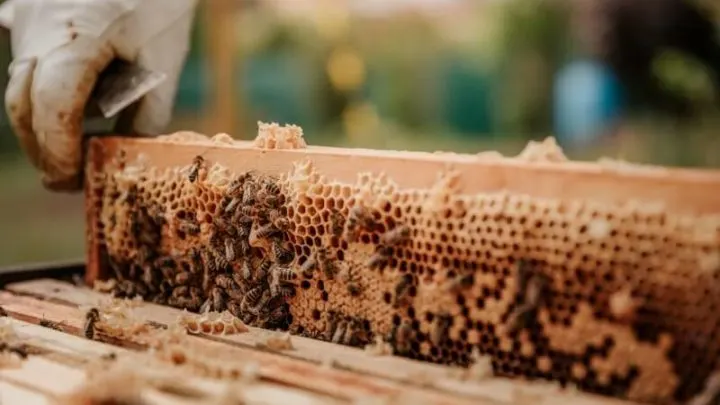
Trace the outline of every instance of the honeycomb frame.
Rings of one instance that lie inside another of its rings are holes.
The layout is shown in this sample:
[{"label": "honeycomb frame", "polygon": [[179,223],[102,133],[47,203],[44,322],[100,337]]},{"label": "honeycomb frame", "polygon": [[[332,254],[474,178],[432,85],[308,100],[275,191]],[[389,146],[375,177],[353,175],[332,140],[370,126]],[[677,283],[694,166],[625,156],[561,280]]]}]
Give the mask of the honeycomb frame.
[{"label": "honeycomb frame", "polygon": [[[699,394],[720,362],[720,192],[720,172],[571,162],[533,162],[503,158],[486,159],[472,155],[395,152],[316,147],[264,150],[250,143],[181,135],[154,139],[107,138],[90,140],[86,178],[88,238],[88,283],[109,277],[103,231],[109,210],[107,185],[109,177],[132,170],[150,184],[145,197],[162,210],[172,210],[173,191],[197,188],[186,180],[194,158],[200,154],[208,164],[210,214],[204,216],[210,224],[223,198],[222,191],[235,175],[249,171],[273,180],[281,188],[284,215],[293,223],[284,240],[295,252],[291,267],[294,274],[295,295],[284,300],[291,317],[290,332],[351,345],[370,343],[377,334],[387,338],[398,355],[435,362],[468,365],[473,348],[490,357],[495,375],[557,381],[591,392],[638,401],[660,403],[681,403]],[[372,224],[362,229],[353,243],[346,240],[348,216],[355,205],[372,212]],[[317,270],[305,278],[301,268],[322,246],[337,264],[332,275]],[[383,234],[408,226],[409,238],[389,247],[378,266],[368,266],[382,249]],[[176,242],[165,224],[161,249],[173,249]],[[344,221],[342,237],[333,232],[332,218],[337,211]],[[337,330],[354,328],[351,340]],[[162,179],[172,179],[174,186],[157,186]],[[121,155],[124,168],[116,163]]]}]

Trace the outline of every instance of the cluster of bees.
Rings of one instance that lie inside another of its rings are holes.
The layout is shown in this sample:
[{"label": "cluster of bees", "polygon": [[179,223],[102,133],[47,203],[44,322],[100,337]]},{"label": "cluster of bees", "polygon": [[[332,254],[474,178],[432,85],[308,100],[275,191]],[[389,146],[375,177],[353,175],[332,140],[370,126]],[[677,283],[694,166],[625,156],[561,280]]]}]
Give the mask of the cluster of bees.
[{"label": "cluster of bees", "polygon": [[[286,330],[292,322],[287,299],[293,296],[299,277],[310,281],[318,271],[328,280],[338,279],[343,282],[350,296],[362,296],[363,288],[354,267],[338,262],[330,246],[318,246],[296,271],[292,266],[296,256],[287,236],[292,226],[284,211],[285,198],[274,179],[250,171],[238,175],[223,189],[223,199],[211,216],[211,222],[202,226],[195,213],[179,210],[169,219],[162,208],[139,200],[137,186],[131,185],[123,201],[130,209],[130,233],[137,249],[134,260],[125,262],[109,260],[117,279],[114,293],[119,296],[131,297],[138,295],[151,301],[197,312],[219,312],[228,311],[249,325]],[[531,323],[544,294],[548,280],[532,272],[525,263],[518,267],[519,286],[516,309],[507,316],[507,327],[512,334]],[[375,233],[380,228],[374,211],[360,203],[351,208],[346,217],[337,210],[330,214],[330,232],[337,238],[352,243],[358,242],[362,233]],[[328,328],[317,338],[347,345],[360,346],[371,342],[374,337],[368,321],[329,311],[325,314]],[[411,239],[412,233],[409,225],[399,224],[379,235],[374,251],[363,267],[383,272],[399,248]],[[410,343],[416,340],[418,332],[407,318],[396,323],[387,338],[397,353],[411,355]],[[394,287],[392,304],[395,309],[410,307],[417,290],[418,276],[404,273]],[[190,249],[180,256],[163,256],[158,253],[164,225],[180,240],[189,240]],[[449,313],[433,313],[433,328],[427,338],[438,347],[446,341],[453,319]],[[207,163],[202,156],[195,156],[186,180],[200,188],[207,176]],[[458,294],[474,285],[474,277],[471,273],[455,276],[446,287],[449,293]]]},{"label": "cluster of bees", "polygon": [[[235,177],[224,190],[224,197],[208,225],[209,236],[207,243],[191,243],[192,247],[182,255],[159,255],[159,248],[163,226],[167,225],[180,241],[201,237],[202,226],[195,213],[179,210],[169,219],[161,207],[153,207],[139,200],[136,185],[131,185],[123,200],[130,212],[130,236],[135,243],[136,253],[134,260],[122,261],[107,258],[117,281],[112,292],[118,297],[132,297],[139,295],[153,302],[187,309],[196,312],[222,312],[227,310],[248,324],[271,328],[287,328],[290,321],[286,299],[294,295],[296,275],[289,265],[295,260],[294,250],[289,247],[286,232],[291,225],[281,210],[284,198],[274,180],[251,172],[245,172]],[[205,158],[198,156],[194,159],[186,180],[198,186],[205,180],[207,170]]]}]

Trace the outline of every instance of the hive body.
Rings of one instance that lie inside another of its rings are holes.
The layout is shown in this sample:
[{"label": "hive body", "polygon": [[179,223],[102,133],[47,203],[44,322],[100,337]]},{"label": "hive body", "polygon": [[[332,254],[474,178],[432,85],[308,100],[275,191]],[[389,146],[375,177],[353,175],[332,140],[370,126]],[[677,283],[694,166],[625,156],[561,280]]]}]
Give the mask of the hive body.
[{"label": "hive body", "polygon": [[[549,379],[577,385],[581,389],[635,400],[670,403],[696,396],[716,366],[720,344],[720,205],[692,200],[684,208],[678,196],[631,201],[632,194],[605,196],[599,191],[585,199],[566,191],[557,197],[518,190],[532,185],[532,178],[507,187],[476,187],[467,165],[448,166],[442,156],[430,155],[425,166],[442,167],[433,178],[399,181],[394,175],[420,166],[384,170],[347,158],[347,165],[358,167],[352,180],[347,169],[327,170],[342,159],[323,160],[323,152],[255,150],[247,146],[215,144],[203,139],[177,137],[151,141],[93,140],[88,175],[90,277],[121,279],[117,292],[193,310],[206,306],[229,310],[251,324],[355,346],[370,344],[378,334],[391,342],[397,355],[447,364],[469,365],[473,348],[490,357],[496,375]],[[171,158],[161,158],[164,144],[178,148]],[[238,176],[245,178],[242,191],[255,184],[247,196],[236,188]],[[716,176],[702,175],[707,184],[720,184]],[[640,182],[644,174],[623,175]],[[198,166],[194,156],[201,155],[204,163]]]}]

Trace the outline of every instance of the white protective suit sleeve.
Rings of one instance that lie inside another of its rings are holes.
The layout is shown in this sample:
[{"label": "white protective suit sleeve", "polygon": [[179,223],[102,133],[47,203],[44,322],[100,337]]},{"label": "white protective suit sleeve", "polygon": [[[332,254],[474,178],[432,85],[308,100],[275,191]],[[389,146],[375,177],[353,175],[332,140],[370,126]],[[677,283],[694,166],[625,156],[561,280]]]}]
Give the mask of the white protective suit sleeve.
[{"label": "white protective suit sleeve", "polygon": [[180,75],[189,47],[191,27],[197,0],[20,0],[12,2],[10,10],[11,40],[13,59],[9,69],[10,80],[5,95],[6,107],[13,129],[29,159],[42,173],[43,184],[49,189],[59,191],[74,191],[82,188],[82,180],[79,175],[82,164],[82,124],[84,109],[99,73],[116,57],[137,63],[148,70],[166,73],[167,79],[142,99],[132,128],[140,134],[157,134],[169,123]]}]

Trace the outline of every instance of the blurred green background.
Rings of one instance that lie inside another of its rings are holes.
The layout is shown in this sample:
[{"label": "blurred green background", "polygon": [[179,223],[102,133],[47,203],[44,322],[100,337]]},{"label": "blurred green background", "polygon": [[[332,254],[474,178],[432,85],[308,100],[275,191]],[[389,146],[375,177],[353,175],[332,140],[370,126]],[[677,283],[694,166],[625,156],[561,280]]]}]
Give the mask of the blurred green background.
[{"label": "blurred green background", "polygon": [[[174,121],[170,130],[187,129],[205,133],[226,132],[240,139],[254,138],[257,120],[300,124],[309,143],[357,147],[474,152],[491,149],[515,155],[529,139],[541,139],[552,133],[551,95],[554,72],[568,59],[569,21],[562,1],[507,0],[503,1],[461,0],[388,1],[364,0],[202,0],[193,36],[193,45],[180,85]],[[38,176],[20,153],[3,109],[0,118],[0,208],[0,266],[14,263],[75,258],[84,255],[84,224],[82,195],[49,194],[40,187]],[[709,108],[690,123],[679,124],[651,114],[634,117],[620,136],[591,150],[578,151],[571,158],[588,159],[604,156],[671,165],[719,167],[720,161],[720,138],[714,134],[718,115]],[[700,101],[707,97],[709,85],[702,69],[670,53],[657,61],[657,71],[670,86]],[[0,41],[0,63],[5,72],[10,59],[8,33],[2,31]]]}]

